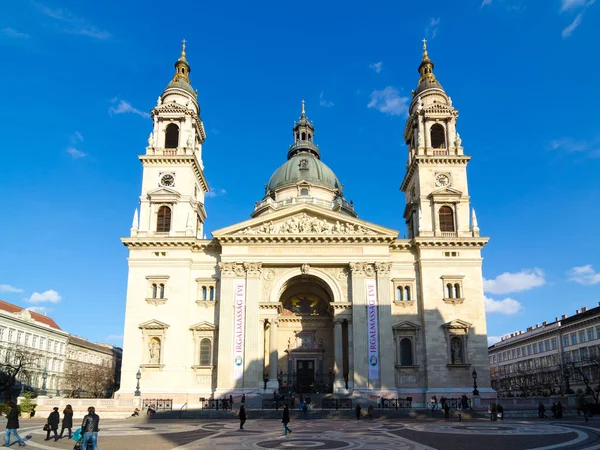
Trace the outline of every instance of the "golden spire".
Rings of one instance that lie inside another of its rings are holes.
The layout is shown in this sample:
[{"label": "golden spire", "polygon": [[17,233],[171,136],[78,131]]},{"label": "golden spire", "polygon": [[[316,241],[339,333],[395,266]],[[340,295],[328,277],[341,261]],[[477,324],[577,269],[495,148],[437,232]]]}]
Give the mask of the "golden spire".
[{"label": "golden spire", "polygon": [[181,57],[180,57],[181,59],[186,60],[186,52],[185,54],[186,42],[187,42],[186,39],[183,39],[182,42],[182,46]]},{"label": "golden spire", "polygon": [[186,49],[186,42],[187,42],[184,38],[182,41],[182,47],[181,54],[179,58],[175,64],[176,72],[173,78],[173,81],[183,80],[189,84],[190,83],[189,76],[191,69],[187,61],[185,49]]},{"label": "golden spire", "polygon": [[427,39],[424,38],[422,41],[423,43],[423,60],[428,59],[427,49],[426,42],[427,44]]},{"label": "golden spire", "polygon": [[305,102],[306,101],[302,100],[302,110],[301,112],[302,116],[305,116]]},{"label": "golden spire", "polygon": [[418,70],[421,76],[419,80],[419,84],[420,83],[426,80],[430,81],[432,83],[436,83],[435,77],[433,73],[434,64],[430,59],[428,55],[427,48],[427,39],[423,39],[423,54],[421,63],[419,66]]}]

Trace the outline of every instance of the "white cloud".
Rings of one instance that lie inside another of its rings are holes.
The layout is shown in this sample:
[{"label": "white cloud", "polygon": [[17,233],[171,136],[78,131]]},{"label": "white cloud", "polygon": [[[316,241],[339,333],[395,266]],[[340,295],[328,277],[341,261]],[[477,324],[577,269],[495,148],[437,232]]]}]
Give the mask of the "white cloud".
[{"label": "white cloud", "polygon": [[36,292],[33,293],[30,298],[26,299],[29,302],[34,304],[47,302],[52,303],[58,303],[63,298],[54,290],[48,290],[40,294],[40,293]]},{"label": "white cloud", "polygon": [[507,315],[513,315],[521,311],[522,307],[521,303],[511,298],[506,298],[502,300],[496,300],[486,297],[485,298],[485,305],[486,313],[497,313]]},{"label": "white cloud", "polygon": [[565,39],[569,37],[573,32],[580,24],[582,19],[583,13],[584,12],[580,12],[575,18],[572,23],[563,29],[561,34],[563,39]]},{"label": "white cloud", "polygon": [[123,335],[109,335],[104,339],[107,341],[122,341],[123,339]]},{"label": "white cloud", "polygon": [[490,5],[492,4],[492,0],[483,0],[481,4],[481,8],[484,8],[482,7]]},{"label": "white cloud", "polygon": [[561,7],[560,12],[563,12],[572,9],[582,7],[587,7],[591,5],[596,1],[594,0],[562,0],[561,3]]},{"label": "white cloud", "polygon": [[367,104],[368,108],[374,108],[381,112],[395,116],[396,115],[407,114],[410,99],[407,97],[402,97],[397,89],[391,86],[388,86],[382,90],[374,90],[371,94],[371,101]]},{"label": "white cloud", "polygon": [[67,153],[69,153],[72,157],[74,159],[79,159],[84,157],[88,155],[87,154],[73,147],[68,147],[67,149]]},{"label": "white cloud", "polygon": [[487,337],[488,341],[488,347],[500,341],[501,340],[501,336],[489,336]]},{"label": "white cloud", "polygon": [[600,142],[598,139],[589,141],[583,140],[579,140],[567,137],[562,137],[551,141],[547,147],[551,150],[563,151],[567,153],[580,153],[592,158],[596,158],[600,157]]},{"label": "white cloud", "polygon": [[534,268],[536,269],[525,269],[515,273],[510,273],[506,272],[491,280],[483,279],[484,292],[496,294],[502,294],[525,291],[545,284],[546,282],[544,272],[540,269]]},{"label": "white cloud", "polygon": [[584,285],[592,285],[600,283],[600,273],[595,272],[592,265],[585,265],[583,266],[577,266],[569,270],[567,273],[569,280]]},{"label": "white cloud", "polygon": [[374,70],[375,72],[379,74],[382,70],[382,68],[383,62],[381,61],[378,62],[369,64],[369,68]]},{"label": "white cloud", "polygon": [[440,17],[436,18],[430,18],[427,26],[425,29],[425,36],[431,39],[435,38],[438,32],[441,19]]},{"label": "white cloud", "polygon": [[0,284],[0,292],[11,293],[19,293],[24,292],[23,289],[17,288],[13,286],[6,284]]},{"label": "white cloud", "polygon": [[211,190],[205,194],[206,197],[213,198],[222,195],[224,195],[228,192],[224,189],[220,188],[211,189]]},{"label": "white cloud", "polygon": [[320,99],[319,105],[322,107],[333,107],[334,105],[334,103],[330,101],[325,100],[324,97],[324,92],[321,92],[320,95],[319,99]]},{"label": "white cloud", "polygon": [[46,307],[40,306],[36,306],[38,307],[33,307],[25,308],[33,312],[34,312],[45,315],[52,310]]},{"label": "white cloud", "polygon": [[21,32],[11,27],[6,27],[1,30],[2,34],[3,34],[8,37],[12,38],[21,39],[27,39],[31,37],[28,34]]},{"label": "white cloud", "polygon": [[78,141],[83,142],[84,140],[84,139],[81,133],[77,131],[75,131],[74,136]]},{"label": "white cloud", "polygon": [[100,40],[107,40],[113,37],[108,31],[100,29],[90,23],[86,20],[73,14],[70,10],[63,8],[52,9],[40,3],[34,3],[41,13],[65,25],[60,31],[70,34],[88,36]]},{"label": "white cloud", "polygon": [[120,100],[117,106],[111,106],[109,109],[109,115],[129,113],[136,114],[140,116],[145,118],[149,118],[150,114],[139,110],[135,108],[128,102],[124,100]]}]

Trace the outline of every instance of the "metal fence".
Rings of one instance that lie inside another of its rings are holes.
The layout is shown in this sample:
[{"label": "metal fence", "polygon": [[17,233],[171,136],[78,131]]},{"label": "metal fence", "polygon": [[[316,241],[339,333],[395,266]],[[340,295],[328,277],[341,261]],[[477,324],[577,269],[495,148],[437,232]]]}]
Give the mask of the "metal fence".
[{"label": "metal fence", "polygon": [[265,409],[269,410],[273,409],[276,410],[283,409],[284,406],[287,405],[289,409],[293,410],[295,407],[295,399],[286,399],[277,400],[271,399],[262,399],[262,409],[265,410]]},{"label": "metal fence", "polygon": [[412,408],[412,397],[405,397],[407,398],[382,399],[382,409],[395,409]]},{"label": "metal fence", "polygon": [[227,399],[216,399],[210,398],[208,399],[204,398],[200,398],[199,401],[202,409],[211,410],[232,410],[232,403]]},{"label": "metal fence", "polygon": [[172,411],[173,401],[172,399],[143,399],[142,403],[143,409],[149,408],[149,407],[156,411]]},{"label": "metal fence", "polygon": [[322,401],[322,409],[328,409],[343,410],[345,409],[350,410],[353,408],[352,403],[352,399],[348,398],[323,398]]},{"label": "metal fence", "polygon": [[461,398],[446,398],[445,401],[449,406],[451,408],[457,408],[459,404],[462,404],[463,409],[466,409],[471,408],[471,399],[467,398],[465,404],[463,404],[463,402]]}]

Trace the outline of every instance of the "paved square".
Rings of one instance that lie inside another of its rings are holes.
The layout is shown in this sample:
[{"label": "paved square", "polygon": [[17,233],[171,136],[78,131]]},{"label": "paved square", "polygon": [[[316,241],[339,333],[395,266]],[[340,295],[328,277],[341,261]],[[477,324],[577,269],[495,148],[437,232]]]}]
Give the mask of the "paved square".
[{"label": "paved square", "polygon": [[[441,450],[455,448],[467,450],[496,449],[533,449],[544,450],[567,449],[571,450],[600,449],[600,430],[594,422],[585,423],[581,420],[570,420],[558,422],[528,420],[499,422],[476,420],[462,422],[427,419],[422,421],[406,420],[295,420],[289,425],[293,432],[290,436],[283,436],[283,427],[279,420],[249,420],[243,430],[239,430],[239,422],[231,420],[102,420],[99,444],[100,450],[122,450],[128,448],[134,443],[135,448],[149,448],[153,450],[196,449],[359,449]],[[43,421],[23,421],[20,435],[27,438],[28,447],[43,449],[73,449],[74,442],[64,438],[58,441],[44,441]]]}]

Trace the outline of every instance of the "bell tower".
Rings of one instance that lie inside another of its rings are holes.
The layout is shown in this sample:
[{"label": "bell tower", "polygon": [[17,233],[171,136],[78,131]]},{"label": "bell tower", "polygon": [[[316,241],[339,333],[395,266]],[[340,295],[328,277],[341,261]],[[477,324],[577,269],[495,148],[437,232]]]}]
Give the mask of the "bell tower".
[{"label": "bell tower", "polygon": [[409,238],[422,237],[440,237],[445,238],[468,237],[479,237],[479,232],[474,211],[470,212],[470,205],[466,169],[470,157],[464,154],[461,139],[456,127],[458,112],[433,72],[434,64],[429,57],[424,38],[422,60],[418,68],[420,76],[418,86],[412,93],[413,97],[409,110],[409,114],[404,133],[404,138],[408,148],[408,157],[407,170],[401,188],[406,197],[406,207],[404,212]]},{"label": "bell tower", "polygon": [[175,63],[175,74],[162,94],[158,97],[157,104],[151,112],[153,126],[144,155],[138,156],[143,166],[142,190],[140,200],[140,213],[136,209],[131,229],[131,237],[154,237],[163,236],[178,237],[182,236],[203,238],[206,215],[204,204],[205,193],[209,190],[203,171],[202,146],[206,136],[196,92],[191,86],[189,76],[191,69],[186,56],[184,39],[180,57]]}]

